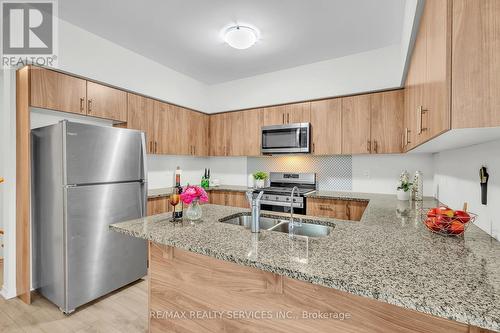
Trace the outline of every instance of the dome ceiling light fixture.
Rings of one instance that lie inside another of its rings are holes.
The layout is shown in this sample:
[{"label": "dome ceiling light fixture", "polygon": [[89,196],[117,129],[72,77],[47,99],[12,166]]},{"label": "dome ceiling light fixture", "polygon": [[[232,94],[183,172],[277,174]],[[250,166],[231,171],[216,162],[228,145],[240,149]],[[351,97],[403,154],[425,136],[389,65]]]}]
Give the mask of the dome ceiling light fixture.
[{"label": "dome ceiling light fixture", "polygon": [[235,25],[230,27],[225,31],[224,35],[224,39],[227,44],[233,48],[241,50],[246,49],[254,45],[258,39],[258,35],[256,30],[248,26],[240,25]]}]

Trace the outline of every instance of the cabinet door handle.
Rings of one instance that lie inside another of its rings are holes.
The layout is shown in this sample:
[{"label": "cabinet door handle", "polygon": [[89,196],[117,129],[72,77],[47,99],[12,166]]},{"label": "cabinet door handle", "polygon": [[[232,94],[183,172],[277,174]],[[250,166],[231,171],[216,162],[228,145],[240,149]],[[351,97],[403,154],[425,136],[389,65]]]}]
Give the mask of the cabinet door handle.
[{"label": "cabinet door handle", "polygon": [[84,111],[84,103],[85,99],[84,98],[80,98],[80,111]]},{"label": "cabinet door handle", "polygon": [[314,154],[315,150],[315,143],[313,143],[312,146],[312,151]]},{"label": "cabinet door handle", "polygon": [[378,153],[378,144],[377,140],[374,140],[374,152],[377,153]]},{"label": "cabinet door handle", "polygon": [[285,115],[283,112],[282,117],[282,124],[285,124]]},{"label": "cabinet door handle", "polygon": [[287,113],[287,123],[289,123],[289,113]]},{"label": "cabinet door handle", "polygon": [[371,140],[367,140],[367,150],[370,154],[371,152]]},{"label": "cabinet door handle", "polygon": [[154,149],[155,153],[158,153],[157,148],[157,141],[155,141],[154,144]]},{"label": "cabinet door handle", "polygon": [[420,105],[417,109],[417,123],[418,133],[419,135],[424,131],[428,129],[426,128],[424,128],[422,124],[423,122],[423,114],[428,112],[429,111],[425,109]]},{"label": "cabinet door handle", "polygon": [[88,105],[87,110],[89,114],[92,110],[92,99],[89,99],[88,101]]}]

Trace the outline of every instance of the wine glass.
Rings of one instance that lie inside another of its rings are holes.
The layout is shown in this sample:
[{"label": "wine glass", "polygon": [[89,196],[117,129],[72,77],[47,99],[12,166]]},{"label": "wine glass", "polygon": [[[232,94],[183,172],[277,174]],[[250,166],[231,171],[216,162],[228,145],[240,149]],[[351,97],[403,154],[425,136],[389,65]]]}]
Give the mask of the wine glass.
[{"label": "wine glass", "polygon": [[180,201],[180,195],[176,193],[172,193],[169,198],[169,202],[172,206],[173,208],[171,221],[176,221],[175,212],[175,207]]}]

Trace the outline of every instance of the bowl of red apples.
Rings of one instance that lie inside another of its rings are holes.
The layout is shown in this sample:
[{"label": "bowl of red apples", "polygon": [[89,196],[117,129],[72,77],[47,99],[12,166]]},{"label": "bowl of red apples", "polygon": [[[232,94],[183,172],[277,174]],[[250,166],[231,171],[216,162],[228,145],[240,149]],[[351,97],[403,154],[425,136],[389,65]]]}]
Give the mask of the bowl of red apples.
[{"label": "bowl of red apples", "polygon": [[431,231],[438,234],[446,236],[458,236],[463,235],[468,226],[472,224],[476,218],[477,215],[467,211],[467,205],[464,205],[464,210],[454,210],[446,206],[442,206],[431,208],[427,211],[427,217],[424,221],[425,226]]}]

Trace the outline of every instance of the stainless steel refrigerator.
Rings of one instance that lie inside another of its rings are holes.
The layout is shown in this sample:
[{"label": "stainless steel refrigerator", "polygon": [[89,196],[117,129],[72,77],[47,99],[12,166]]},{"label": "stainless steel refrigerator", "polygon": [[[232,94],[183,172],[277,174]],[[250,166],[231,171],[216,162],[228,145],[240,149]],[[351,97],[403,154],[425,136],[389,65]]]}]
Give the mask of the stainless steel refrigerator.
[{"label": "stainless steel refrigerator", "polygon": [[32,130],[32,210],[34,286],[41,294],[54,303],[65,313],[70,313],[77,307],[141,278],[147,274],[147,242],[143,240],[110,231],[109,224],[146,216],[147,185],[146,168],[146,150],[144,133],[139,131],[62,121],[56,124]]}]

